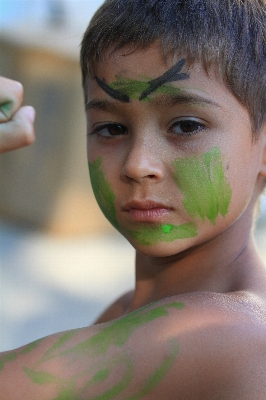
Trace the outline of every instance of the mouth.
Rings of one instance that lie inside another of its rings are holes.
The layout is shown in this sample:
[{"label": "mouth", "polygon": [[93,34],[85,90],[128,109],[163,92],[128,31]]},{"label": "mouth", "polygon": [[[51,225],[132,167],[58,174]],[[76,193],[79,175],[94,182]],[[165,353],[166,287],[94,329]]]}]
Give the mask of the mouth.
[{"label": "mouth", "polygon": [[162,222],[163,218],[169,214],[173,208],[161,203],[156,202],[151,200],[137,201],[136,200],[128,203],[121,209],[126,212],[130,219],[136,222]]}]

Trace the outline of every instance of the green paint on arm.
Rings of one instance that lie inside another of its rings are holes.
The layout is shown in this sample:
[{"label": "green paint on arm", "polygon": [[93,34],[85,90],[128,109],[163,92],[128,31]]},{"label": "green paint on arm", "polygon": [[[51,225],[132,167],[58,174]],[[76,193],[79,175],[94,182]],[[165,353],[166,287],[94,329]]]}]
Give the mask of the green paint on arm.
[{"label": "green paint on arm", "polygon": [[89,382],[93,384],[97,383],[100,383],[107,379],[108,375],[109,377],[110,371],[110,370],[106,368],[106,369],[101,370],[96,373],[93,378],[93,379]]},{"label": "green paint on arm", "polygon": [[157,225],[149,227],[145,226],[138,230],[132,231],[128,231],[128,233],[132,238],[136,240],[138,244],[143,245],[154,245],[161,242],[171,242],[175,240],[189,238],[197,236],[197,229],[195,223],[185,223],[187,224],[177,225],[168,224],[166,225]]},{"label": "green paint on arm", "polygon": [[68,379],[66,385],[61,387],[57,396],[53,399],[51,400],[81,400],[81,398],[77,396],[76,382],[74,378],[70,379],[72,378]]},{"label": "green paint on arm", "polygon": [[65,333],[55,342],[53,346],[50,347],[37,364],[37,365],[45,361],[51,357],[49,356],[55,352],[55,351],[59,349],[66,343],[75,335],[77,331],[75,330],[71,331],[69,331]]},{"label": "green paint on arm", "polygon": [[45,371],[36,371],[33,369],[26,367],[23,368],[23,369],[25,373],[28,377],[33,383],[40,384],[44,385],[54,383],[60,383],[59,378],[52,374]]},{"label": "green paint on arm", "polygon": [[114,399],[122,392],[126,389],[131,382],[134,374],[134,365],[129,356],[125,361],[126,365],[126,371],[124,375],[120,381],[108,390],[103,393],[93,397],[90,397],[90,400],[110,400]]},{"label": "green paint on arm", "polygon": [[184,195],[183,204],[188,214],[193,217],[200,217],[203,221],[206,217],[214,225],[219,213],[224,217],[228,212],[232,194],[232,191],[229,183],[226,179],[223,166],[220,149],[216,147],[199,157],[187,157],[178,159],[174,161],[175,175],[176,184]]},{"label": "green paint on arm", "polygon": [[0,356],[0,371],[2,371],[4,369],[5,363],[10,362],[11,362],[17,359],[18,355],[17,353],[13,352],[9,353],[10,354]]},{"label": "green paint on arm", "polygon": [[115,195],[112,189],[110,183],[106,179],[104,173],[101,168],[102,158],[98,157],[93,163],[89,163],[89,169],[91,182],[94,194],[97,201],[104,215],[115,228],[118,229],[118,222],[116,218],[116,212],[114,204],[115,199]]},{"label": "green paint on arm", "polygon": [[39,339],[27,345],[26,346],[21,352],[21,354],[26,354],[30,352],[36,348],[43,340],[44,339]]},{"label": "green paint on arm", "polygon": [[[150,322],[169,314],[168,309],[175,309],[180,310],[184,308],[184,304],[180,302],[172,302],[162,306],[158,306],[150,309],[153,303],[131,313],[124,317],[115,321],[90,338],[75,346],[69,349],[58,352],[61,348],[72,336],[76,331],[68,332],[60,337],[58,341],[50,348],[36,365],[32,368],[26,367],[22,369],[31,382],[37,385],[48,385],[52,384],[57,386],[57,396],[52,400],[80,400],[88,396],[88,391],[91,387],[99,385],[98,395],[93,397],[89,396],[90,400],[112,400],[125,391],[131,382],[136,372],[134,362],[126,350],[122,350],[124,345],[135,331]],[[132,398],[136,399],[140,399],[154,389],[159,382],[165,377],[173,364],[178,352],[178,343],[171,340],[169,344],[170,353],[163,362],[146,380],[142,389]],[[57,376],[53,373],[42,370],[36,369],[37,365],[52,359],[68,355],[70,356],[69,363],[76,362],[84,362],[84,369],[66,379]],[[109,385],[105,382],[114,371],[114,367],[119,369],[123,375],[119,382]],[[91,379],[84,384],[79,385],[79,379],[90,375],[97,364],[100,365],[99,371],[93,374]],[[122,349],[119,352],[106,358],[103,357],[113,345]],[[108,389],[101,393],[101,386],[103,382]],[[95,357],[102,356],[93,360],[89,357]]]},{"label": "green paint on arm", "polygon": [[125,399],[128,400],[139,400],[150,393],[163,379],[167,374],[173,365],[175,361],[179,351],[179,346],[176,340],[174,338],[169,341],[170,353],[170,354],[165,360],[148,378],[143,388],[136,394]]},{"label": "green paint on arm", "polygon": [[75,360],[86,355],[95,356],[102,354],[105,355],[111,346],[115,346],[122,347],[136,330],[150,322],[164,316],[168,316],[167,308],[174,308],[181,309],[184,307],[183,303],[175,302],[163,306],[157,307],[147,311],[144,309],[137,310],[129,314],[122,318],[115,321],[107,327],[103,329],[98,333],[70,349],[61,352],[60,355],[73,354]]}]

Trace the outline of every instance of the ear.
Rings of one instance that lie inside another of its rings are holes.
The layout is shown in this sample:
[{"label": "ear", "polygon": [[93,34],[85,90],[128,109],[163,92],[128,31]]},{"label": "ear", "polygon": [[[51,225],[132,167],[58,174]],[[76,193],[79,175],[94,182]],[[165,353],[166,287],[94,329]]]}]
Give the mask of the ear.
[{"label": "ear", "polygon": [[259,140],[261,144],[262,148],[262,160],[260,170],[260,175],[262,175],[265,179],[266,177],[266,124],[265,122],[260,132],[260,135]]}]

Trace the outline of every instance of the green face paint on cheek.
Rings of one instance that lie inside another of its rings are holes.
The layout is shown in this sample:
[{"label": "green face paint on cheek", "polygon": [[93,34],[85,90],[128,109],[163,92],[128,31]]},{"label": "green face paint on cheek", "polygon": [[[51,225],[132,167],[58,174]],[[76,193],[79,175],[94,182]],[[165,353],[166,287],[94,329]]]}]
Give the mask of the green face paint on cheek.
[{"label": "green face paint on cheek", "polygon": [[118,222],[116,218],[116,213],[114,203],[115,199],[115,195],[112,189],[110,183],[106,179],[103,171],[101,170],[102,158],[98,157],[93,163],[89,163],[89,170],[91,182],[94,194],[97,201],[104,215],[115,228],[118,229]]},{"label": "green face paint on cheek", "polygon": [[154,225],[151,227],[144,226],[136,230],[127,230],[120,227],[116,217],[116,213],[114,204],[115,196],[110,184],[106,179],[104,173],[101,168],[102,158],[98,157],[93,163],[89,163],[89,168],[92,187],[97,201],[104,215],[116,229],[128,235],[135,240],[141,245],[154,245],[161,242],[171,242],[178,239],[182,239],[194,237],[197,235],[197,230],[195,224],[190,223],[179,225],[165,224],[167,225]]},{"label": "green face paint on cheek", "polygon": [[183,204],[188,214],[193,217],[200,217],[203,221],[206,217],[214,225],[217,217],[220,213],[224,218],[228,211],[232,195],[232,191],[230,185],[225,176],[220,149],[216,147],[200,156],[181,158],[174,161],[175,175],[176,184],[184,196]]}]

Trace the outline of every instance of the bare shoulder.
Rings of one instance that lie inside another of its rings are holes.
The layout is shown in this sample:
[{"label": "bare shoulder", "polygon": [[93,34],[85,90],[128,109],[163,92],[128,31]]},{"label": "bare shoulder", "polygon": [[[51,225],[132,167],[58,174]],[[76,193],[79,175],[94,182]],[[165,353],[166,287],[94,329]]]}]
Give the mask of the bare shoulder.
[{"label": "bare shoulder", "polygon": [[95,324],[97,324],[107,322],[120,317],[124,315],[127,311],[129,307],[133,297],[134,292],[133,290],[124,294],[117,299],[99,316],[95,322]]},{"label": "bare shoulder", "polygon": [[[202,293],[194,293],[178,297],[184,303],[184,311],[183,315],[172,317],[171,324],[177,326],[176,336],[179,340],[180,349],[178,357],[179,364],[178,371],[179,376],[187,385],[183,384],[184,392],[180,397],[185,399],[185,392],[190,399],[226,399],[239,400],[255,398],[261,400],[266,399],[266,381],[265,377],[266,361],[266,299],[248,292],[239,292],[230,294]],[[194,387],[190,389],[189,382],[194,382]],[[197,389],[197,395],[195,395],[195,384]],[[208,385],[204,384],[207,378]]]},{"label": "bare shoulder", "polygon": [[[184,399],[197,400],[213,399],[242,400],[249,399],[264,400],[266,396],[265,370],[266,366],[266,333],[265,304],[261,298],[244,293],[229,295],[206,293],[196,293],[188,295],[173,296],[147,306],[109,322],[78,330],[58,334],[2,356],[3,369],[0,379],[0,392],[6,394],[4,400],[34,400],[99,398],[156,400],[167,397],[168,400]],[[14,381],[18,382],[19,392],[14,388]]]}]

